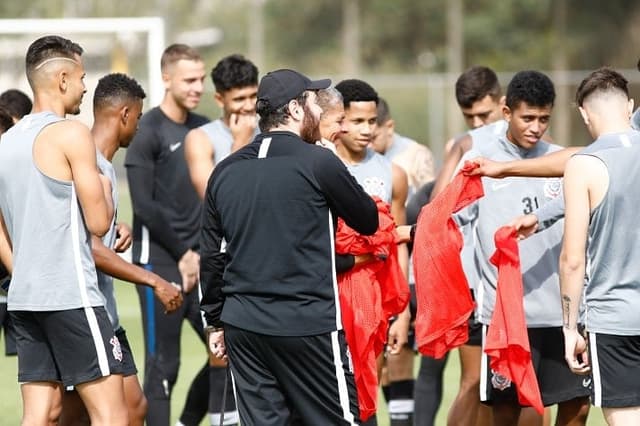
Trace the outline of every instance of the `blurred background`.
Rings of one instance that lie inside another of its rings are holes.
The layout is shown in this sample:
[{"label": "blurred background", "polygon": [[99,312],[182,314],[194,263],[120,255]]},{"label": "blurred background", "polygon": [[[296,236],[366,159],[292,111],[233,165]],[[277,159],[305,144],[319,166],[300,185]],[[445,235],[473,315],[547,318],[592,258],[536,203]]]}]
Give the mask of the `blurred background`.
[{"label": "blurred background", "polygon": [[[430,147],[439,159],[444,141],[465,129],[454,99],[453,84],[460,72],[472,65],[480,64],[494,68],[505,87],[513,73],[523,69],[537,69],[548,73],[556,85],[558,95],[550,132],[555,142],[565,145],[582,145],[590,141],[572,101],[576,85],[591,70],[603,65],[615,67],[631,81],[632,95],[639,92],[640,74],[636,68],[640,42],[640,2],[624,0],[382,0],[113,0],[13,0],[0,2],[0,16],[6,19],[156,17],[152,20],[88,21],[77,25],[69,19],[52,27],[45,21],[0,22],[0,89],[18,86],[29,93],[23,70],[24,54],[29,43],[42,34],[55,32],[69,37],[84,47],[88,89],[82,119],[91,122],[90,95],[98,78],[109,71],[125,71],[142,82],[150,97],[146,102],[145,109],[160,102],[162,89],[157,86],[160,53],[169,43],[182,42],[198,47],[209,71],[222,56],[232,53],[242,53],[257,64],[262,74],[275,68],[290,67],[315,77],[332,77],[335,83],[344,78],[357,77],[368,81],[388,100],[399,131]],[[207,78],[207,91],[197,111],[214,118],[219,114],[212,101],[213,85]]]}]

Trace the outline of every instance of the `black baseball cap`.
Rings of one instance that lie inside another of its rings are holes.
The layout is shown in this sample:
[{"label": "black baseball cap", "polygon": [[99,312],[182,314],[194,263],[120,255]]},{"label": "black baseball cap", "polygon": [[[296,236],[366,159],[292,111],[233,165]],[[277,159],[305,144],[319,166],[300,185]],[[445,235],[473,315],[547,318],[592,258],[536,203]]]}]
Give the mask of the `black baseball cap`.
[{"label": "black baseball cap", "polygon": [[261,78],[258,89],[257,99],[268,103],[271,109],[276,109],[286,104],[291,100],[296,98],[306,90],[316,90],[328,88],[331,84],[331,79],[312,80],[300,73],[290,69],[279,69],[268,73]]}]

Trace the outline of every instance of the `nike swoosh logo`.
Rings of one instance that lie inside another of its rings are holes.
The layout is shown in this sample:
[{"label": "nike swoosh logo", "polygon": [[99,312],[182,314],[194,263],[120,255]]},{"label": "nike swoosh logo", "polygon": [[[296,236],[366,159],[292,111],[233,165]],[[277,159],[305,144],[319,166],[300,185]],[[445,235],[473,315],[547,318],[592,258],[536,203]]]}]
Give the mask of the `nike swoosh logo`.
[{"label": "nike swoosh logo", "polygon": [[169,150],[172,152],[174,152],[181,146],[182,142],[177,142],[173,144],[170,144],[169,146]]},{"label": "nike swoosh logo", "polygon": [[506,187],[510,185],[510,182],[495,182],[494,184],[493,182],[492,189],[495,191],[499,190]]},{"label": "nike swoosh logo", "polygon": [[589,386],[591,383],[591,379],[589,378],[585,378],[584,380],[583,378],[582,384],[584,388],[589,387]]}]

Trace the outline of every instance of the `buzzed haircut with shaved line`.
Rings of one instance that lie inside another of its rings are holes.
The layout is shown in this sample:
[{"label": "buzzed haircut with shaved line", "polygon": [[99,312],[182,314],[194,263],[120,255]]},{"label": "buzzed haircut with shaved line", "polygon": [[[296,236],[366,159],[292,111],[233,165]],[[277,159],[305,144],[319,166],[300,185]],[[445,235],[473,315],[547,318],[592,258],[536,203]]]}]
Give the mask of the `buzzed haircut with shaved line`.
[{"label": "buzzed haircut with shaved line", "polygon": [[471,108],[475,102],[479,101],[489,96],[495,101],[499,100],[502,94],[501,87],[496,73],[491,69],[485,66],[473,66],[460,75],[455,84],[455,94],[457,102],[461,108]]},{"label": "buzzed haircut with shaved line", "polygon": [[232,89],[236,89],[258,85],[258,69],[254,64],[243,56],[238,54],[232,54],[220,60],[211,71],[211,77],[217,92],[222,93]]},{"label": "buzzed haircut with shaved line", "polygon": [[26,72],[29,83],[33,86],[33,73],[45,61],[57,58],[64,58],[76,62],[76,56],[81,56],[83,52],[82,47],[76,43],[62,37],[54,35],[48,35],[40,38],[34,41],[28,48],[26,56]]},{"label": "buzzed haircut with shaved line", "polygon": [[94,110],[98,110],[105,107],[112,105],[118,102],[133,100],[142,100],[146,97],[146,93],[136,80],[122,73],[113,73],[105,76],[100,79],[94,92],[93,103]]},{"label": "buzzed haircut with shaved line", "polygon": [[586,98],[598,91],[617,91],[628,99],[629,98],[628,81],[624,76],[611,68],[607,67],[601,67],[588,75],[580,84],[577,89],[575,99],[577,106],[582,106]]},{"label": "buzzed haircut with shaved line", "polygon": [[162,55],[161,60],[161,70],[165,71],[167,67],[174,64],[180,60],[202,61],[201,57],[197,50],[187,45],[183,44],[172,44],[165,49]]}]

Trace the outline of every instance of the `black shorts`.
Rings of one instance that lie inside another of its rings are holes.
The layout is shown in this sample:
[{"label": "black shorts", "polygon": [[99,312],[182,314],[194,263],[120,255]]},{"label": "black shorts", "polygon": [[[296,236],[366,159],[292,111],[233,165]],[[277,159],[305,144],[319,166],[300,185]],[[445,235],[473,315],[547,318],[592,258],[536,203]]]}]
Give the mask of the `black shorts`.
[{"label": "black shorts", "polygon": [[[589,377],[575,374],[570,370],[565,360],[564,351],[564,336],[560,327],[551,327],[547,328],[529,328],[528,332],[532,361],[544,405],[548,406],[580,397],[587,397],[591,394],[590,387],[591,381]],[[482,402],[487,404],[498,403],[519,403],[515,387],[511,381],[491,370],[488,357],[483,350],[481,365],[480,397]],[[486,335],[487,327],[483,327],[483,348]]]},{"label": "black shorts", "polygon": [[120,327],[115,331],[115,335],[119,341],[122,354],[121,370],[121,374],[125,377],[136,375],[138,371],[135,362],[132,351],[125,332],[124,328]]},{"label": "black shorts", "polygon": [[41,381],[52,382],[62,382],[64,386],[75,385],[91,381],[112,374],[122,374],[123,353],[118,339],[115,335],[105,309],[100,307],[58,311],[13,311],[9,312],[15,325],[18,356],[18,379],[20,383]]},{"label": "black shorts", "polygon": [[622,336],[588,332],[589,354],[593,380],[591,398],[593,405],[606,408],[612,408],[635,407],[640,406],[640,359],[640,336]]},{"label": "black shorts", "polygon": [[7,310],[7,304],[8,303],[4,302],[0,304],[0,329],[4,329],[5,351],[5,355],[9,356],[13,356],[17,355],[17,352],[15,338],[15,330],[10,316]]}]

